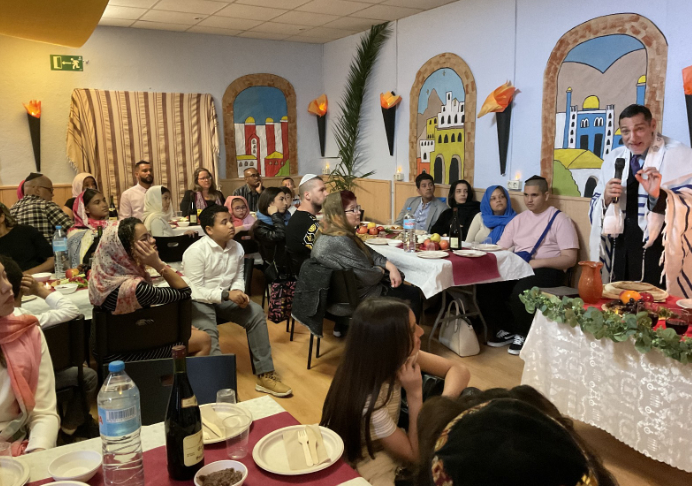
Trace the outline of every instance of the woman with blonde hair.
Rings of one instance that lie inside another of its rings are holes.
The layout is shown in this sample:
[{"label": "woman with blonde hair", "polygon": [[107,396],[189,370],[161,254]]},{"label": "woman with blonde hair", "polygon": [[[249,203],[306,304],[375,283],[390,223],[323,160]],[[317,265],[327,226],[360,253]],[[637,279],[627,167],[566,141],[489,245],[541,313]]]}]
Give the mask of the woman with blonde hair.
[{"label": "woman with blonde hair", "polygon": [[195,208],[198,212],[212,205],[223,205],[225,200],[224,195],[216,187],[214,179],[210,171],[205,168],[199,168],[195,170],[193,177],[194,179],[193,188],[186,191],[180,204],[180,209],[184,217],[190,215],[191,203],[193,200],[195,204]]},{"label": "woman with blonde hair", "polygon": [[340,191],[328,195],[322,208],[324,214],[311,255],[323,265],[334,270],[343,270],[352,269],[357,279],[359,296],[363,298],[383,295],[394,297],[409,301],[416,318],[420,318],[422,306],[420,290],[414,286],[404,284],[402,276],[397,267],[378,252],[370,248],[356,235],[355,228],[359,225],[361,209],[353,192],[349,191]]}]

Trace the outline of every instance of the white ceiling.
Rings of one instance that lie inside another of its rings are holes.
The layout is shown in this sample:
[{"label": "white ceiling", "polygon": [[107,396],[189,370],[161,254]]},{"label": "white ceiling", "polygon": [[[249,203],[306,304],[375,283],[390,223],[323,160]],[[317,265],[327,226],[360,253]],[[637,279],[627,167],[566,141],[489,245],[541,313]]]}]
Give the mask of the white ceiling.
[{"label": "white ceiling", "polygon": [[457,0],[228,0],[224,1],[208,0],[110,0],[99,25],[226,35],[251,38],[314,43],[324,43],[351,35],[369,29],[372,25],[403,18],[450,3]]}]

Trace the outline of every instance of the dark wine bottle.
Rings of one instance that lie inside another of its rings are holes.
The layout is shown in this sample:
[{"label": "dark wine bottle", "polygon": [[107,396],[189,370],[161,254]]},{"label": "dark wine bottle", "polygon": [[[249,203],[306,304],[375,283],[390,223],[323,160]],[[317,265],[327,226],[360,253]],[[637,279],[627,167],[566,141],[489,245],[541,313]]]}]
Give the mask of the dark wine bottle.
[{"label": "dark wine bottle", "polygon": [[118,220],[118,212],[115,205],[114,200],[114,198],[111,194],[110,198],[109,211],[109,220],[113,220],[114,221]]},{"label": "dark wine bottle", "polygon": [[174,379],[165,419],[166,445],[169,477],[175,480],[188,480],[193,478],[195,474],[204,464],[204,451],[201,415],[197,400],[189,381],[186,370],[186,348],[182,344],[172,347],[172,352],[174,364]]},{"label": "dark wine bottle", "polygon": [[189,221],[191,225],[195,225],[198,224],[198,217],[194,199],[191,199],[191,204],[189,216]]},{"label": "dark wine bottle", "polygon": [[453,217],[452,221],[450,225],[449,234],[449,242],[451,250],[460,250],[462,247],[462,238],[461,227],[459,223],[457,210],[456,206],[453,210]]}]

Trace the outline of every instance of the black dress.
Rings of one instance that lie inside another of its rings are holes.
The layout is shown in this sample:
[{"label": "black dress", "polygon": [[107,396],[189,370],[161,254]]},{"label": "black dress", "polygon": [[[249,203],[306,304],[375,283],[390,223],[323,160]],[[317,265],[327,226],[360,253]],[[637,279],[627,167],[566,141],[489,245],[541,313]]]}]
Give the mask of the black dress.
[{"label": "black dress", "polygon": [[[475,215],[480,212],[480,203],[477,201],[468,201],[463,204],[456,205],[459,221],[462,226],[462,240],[466,240],[467,233]],[[441,235],[449,233],[449,229],[453,218],[453,209],[451,208],[444,211],[432,227],[431,233],[437,233]]]},{"label": "black dress", "polygon": [[[185,217],[189,216],[190,212],[191,201],[195,200],[196,209],[205,209],[205,208],[216,204],[216,198],[210,199],[205,199],[205,204],[203,208],[197,207],[196,192],[191,190],[187,190],[184,194],[183,198],[180,204],[180,210],[183,216]],[[218,195],[222,205],[225,200],[224,196],[219,190]]]}]

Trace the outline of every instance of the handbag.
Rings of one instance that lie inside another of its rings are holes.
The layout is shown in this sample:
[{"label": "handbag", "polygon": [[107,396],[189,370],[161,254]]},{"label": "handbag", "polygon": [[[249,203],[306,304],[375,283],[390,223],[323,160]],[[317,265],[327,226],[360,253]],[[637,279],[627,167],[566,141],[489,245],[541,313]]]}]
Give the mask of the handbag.
[{"label": "handbag", "polygon": [[480,346],[475,332],[472,326],[466,318],[461,314],[458,299],[454,298],[449,304],[444,318],[440,327],[439,342],[461,357],[476,355],[480,352]]},{"label": "handbag", "polygon": [[524,260],[528,263],[532,259],[552,225],[557,215],[562,211],[557,210],[556,211],[549,221],[546,227],[537,242],[534,246],[531,252],[525,251],[515,252],[515,254]]},{"label": "handbag", "polygon": [[268,304],[268,319],[275,323],[279,323],[285,321],[291,316],[292,304],[296,286],[296,280],[290,279],[278,279],[270,284],[270,294]]}]

